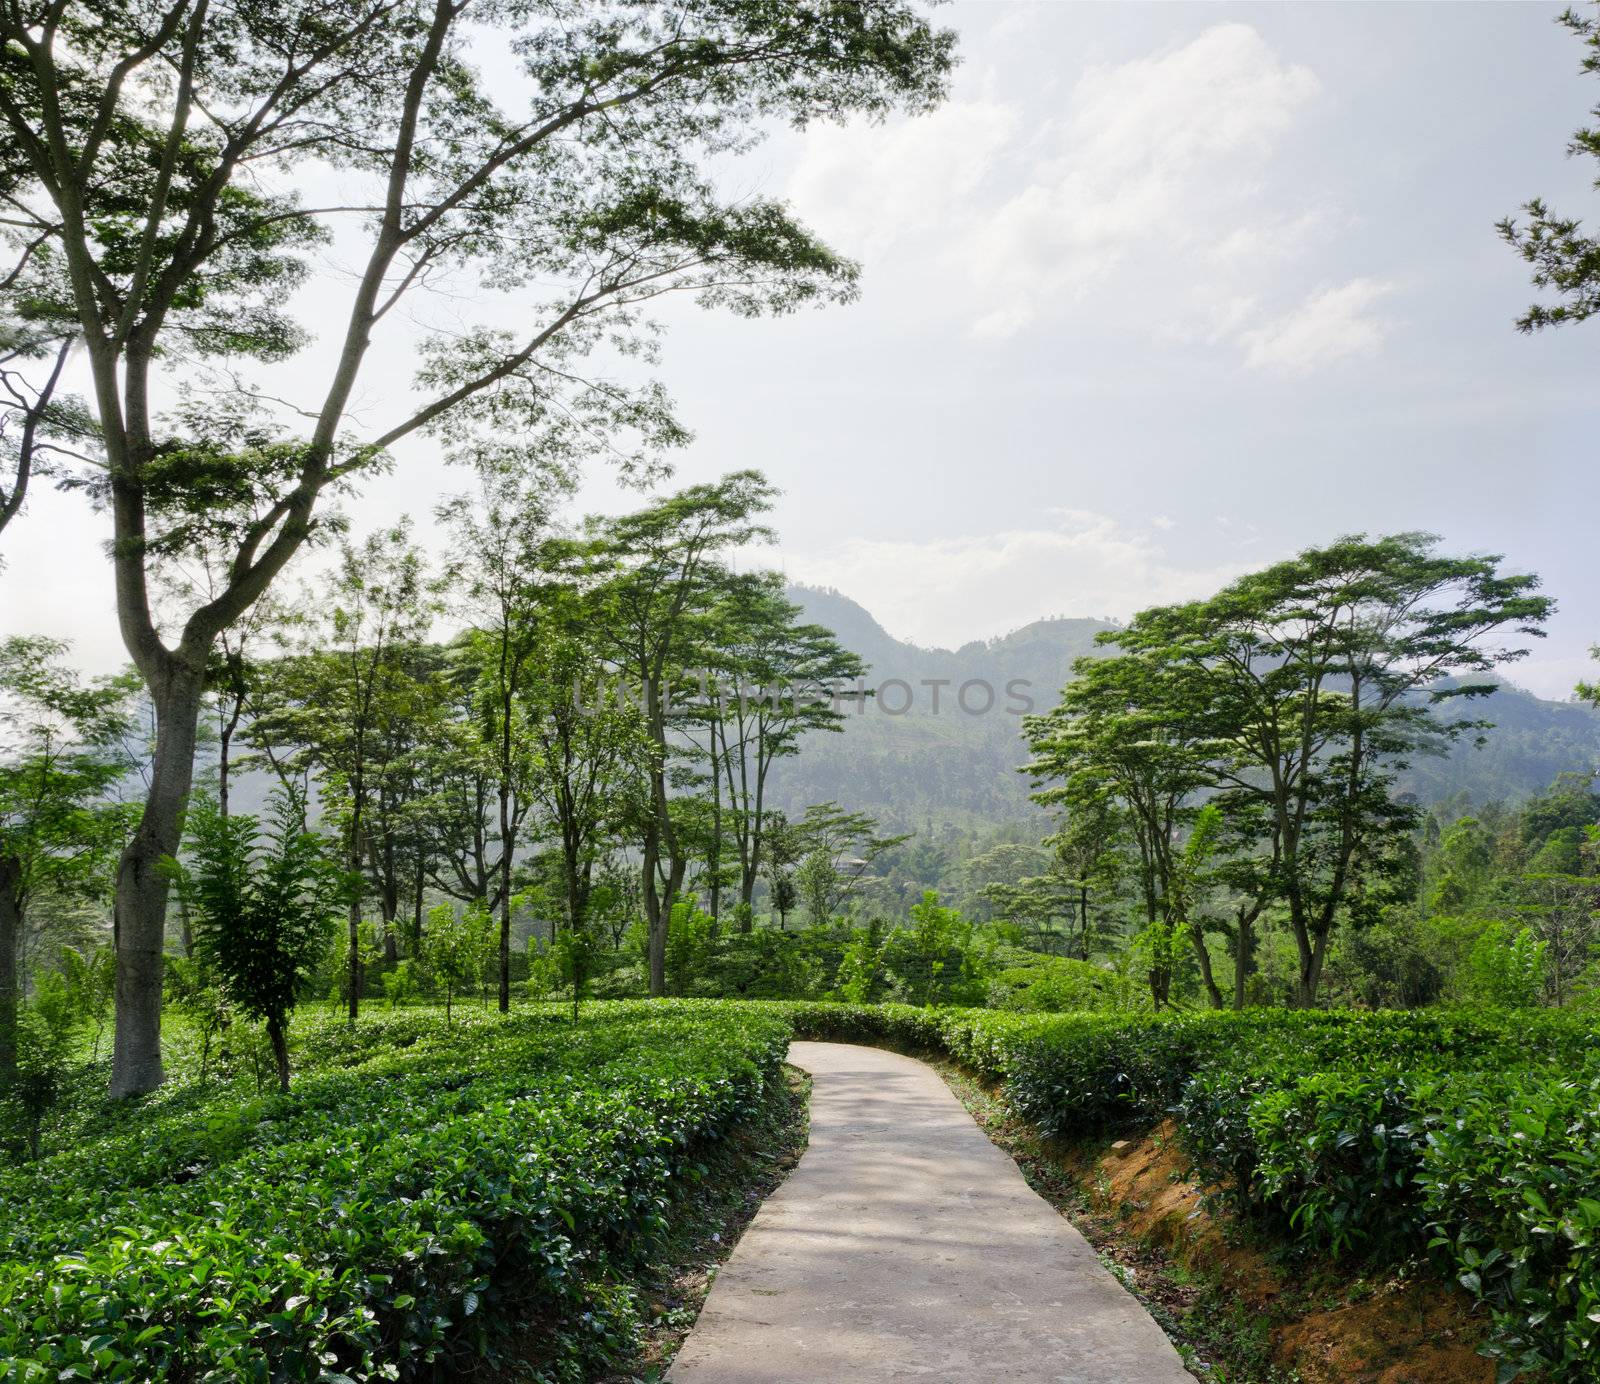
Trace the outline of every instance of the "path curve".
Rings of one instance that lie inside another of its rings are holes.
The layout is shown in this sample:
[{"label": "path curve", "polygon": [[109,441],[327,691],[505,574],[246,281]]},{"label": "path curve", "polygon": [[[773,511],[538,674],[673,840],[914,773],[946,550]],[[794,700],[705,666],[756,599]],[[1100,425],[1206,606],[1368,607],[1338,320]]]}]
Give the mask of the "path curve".
[{"label": "path curve", "polygon": [[1194,1384],[1165,1334],[1065,1218],[1029,1188],[1013,1161],[989,1141],[939,1076],[922,1062],[877,1049],[843,1044],[796,1042],[788,1059],[813,1075],[809,1146],[792,1175],[764,1204],[715,1281],[703,1312],[666,1378],[674,1384],[847,1384],[851,1381],[1071,1382],[1075,1384]]}]

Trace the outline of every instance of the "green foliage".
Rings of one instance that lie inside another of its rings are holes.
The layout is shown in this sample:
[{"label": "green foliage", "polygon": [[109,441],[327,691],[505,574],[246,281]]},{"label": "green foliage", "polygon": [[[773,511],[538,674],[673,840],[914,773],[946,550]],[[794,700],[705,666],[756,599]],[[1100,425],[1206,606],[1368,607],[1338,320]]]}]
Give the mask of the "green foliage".
[{"label": "green foliage", "polygon": [[[1558,297],[1554,305],[1534,304],[1516,321],[1517,328],[1525,333],[1569,322],[1582,322],[1600,311],[1600,239],[1582,233],[1580,219],[1556,215],[1542,199],[1534,198],[1524,205],[1526,224],[1508,216],[1497,227],[1502,238],[1532,267],[1532,282],[1536,288],[1553,290]],[[1600,73],[1600,22],[1568,7],[1558,19],[1589,50],[1583,55],[1582,70],[1591,74]],[[1579,128],[1568,145],[1568,152],[1600,159],[1600,127]],[[1600,103],[1592,111],[1600,121]]]},{"label": "green foliage", "polygon": [[835,979],[835,987],[840,999],[848,1003],[865,1003],[877,997],[882,978],[881,940],[875,935],[877,929],[862,929],[857,931],[842,952]]},{"label": "green foliage", "polygon": [[631,1277],[661,1233],[667,1196],[696,1173],[696,1150],[751,1111],[777,1073],[789,1030],[783,1017],[729,1006],[609,1005],[576,1030],[545,1008],[502,1019],[465,1015],[449,1028],[421,1010],[367,1015],[354,1027],[330,1017],[297,1025],[299,1078],[292,1094],[128,1113],[120,1130],[0,1177],[0,1356],[19,1382],[77,1376],[143,1379],[379,1379],[443,1373],[509,1344],[511,1329],[537,1322],[537,1348],[551,1379],[574,1381],[601,1376],[634,1348],[642,1309]]},{"label": "green foliage", "polygon": [[18,1046],[15,1069],[0,1081],[0,1130],[9,1142],[18,1135],[32,1157],[38,1158],[44,1126],[61,1097],[70,1073],[76,1036],[85,1017],[65,976],[50,971],[39,978],[32,1000],[21,1007],[17,1017]]},{"label": "green foliage", "polygon": [[696,899],[692,896],[675,901],[670,910],[666,949],[666,968],[668,984],[672,994],[691,994],[696,978],[705,971],[716,933],[716,920],[699,907]]},{"label": "green foliage", "polygon": [[800,861],[791,878],[796,898],[805,908],[813,927],[828,922],[841,892],[842,878],[834,862],[832,852],[820,844],[807,853]]},{"label": "green foliage", "polygon": [[[940,987],[951,951],[960,953],[963,979],[975,978],[979,965],[968,950],[972,930],[956,909],[940,906],[937,891],[928,890],[910,910],[910,927],[896,932],[891,939],[891,959],[897,953],[911,960],[924,977],[923,1003],[932,1003]],[[902,941],[904,945],[896,947],[892,944]]]},{"label": "green foliage", "polygon": [[989,986],[987,1004],[993,1008],[1027,1013],[1053,1013],[1138,1008],[1138,998],[1124,978],[1109,968],[1070,958],[1026,954],[1025,964],[1006,965],[995,974]]},{"label": "green foliage", "polygon": [[382,980],[385,995],[391,1009],[399,1008],[415,999],[420,990],[415,961],[410,958],[399,960],[394,968],[384,973]]},{"label": "green foliage", "polygon": [[1544,996],[1547,944],[1538,941],[1529,927],[1522,927],[1513,934],[1508,926],[1499,923],[1486,926],[1467,957],[1467,987],[1474,998],[1489,1004],[1510,1007],[1525,1007],[1538,1004]]},{"label": "green foliage", "polygon": [[192,815],[192,863],[173,867],[190,912],[196,946],[232,1009],[265,1025],[277,1059],[279,1083],[287,1090],[289,1076],[286,1041],[288,1018],[325,952],[335,912],[348,893],[348,882],[330,858],[324,843],[304,828],[302,804],[290,793],[277,795],[271,834],[265,837],[256,819],[246,815],[223,816],[213,803],[201,801]]},{"label": "green foliage", "polygon": [[97,1060],[114,999],[115,983],[115,952],[111,946],[103,946],[86,952],[70,946],[61,949],[60,972],[72,1011],[80,1020],[92,1026],[93,1033],[90,1061]]},{"label": "green foliage", "polygon": [[1533,575],[1502,573],[1497,558],[1444,556],[1430,534],[1404,533],[1374,538],[1355,534],[1241,578],[1206,600],[1142,611],[1127,627],[1100,637],[1119,651],[1107,659],[1080,659],[1057,709],[1027,721],[1040,800],[1081,816],[1113,802],[1129,815],[1138,845],[1147,961],[1154,1004],[1167,1002],[1173,966],[1187,936],[1214,1006],[1223,1000],[1211,977],[1203,897],[1216,882],[1243,896],[1251,921],[1269,906],[1281,912],[1298,950],[1295,1003],[1314,1006],[1335,927],[1370,925],[1389,906],[1413,897],[1418,883],[1412,832],[1421,812],[1396,792],[1397,775],[1418,752],[1442,749],[1484,723],[1443,712],[1496,691],[1483,675],[1527,652],[1504,643],[1500,636],[1537,637],[1552,608]]},{"label": "green foliage", "polygon": [[483,977],[494,953],[495,941],[493,919],[483,907],[470,906],[462,910],[451,903],[440,903],[428,911],[422,950],[422,962],[429,980],[444,996],[447,1023],[454,1020],[454,1001],[462,991]]}]

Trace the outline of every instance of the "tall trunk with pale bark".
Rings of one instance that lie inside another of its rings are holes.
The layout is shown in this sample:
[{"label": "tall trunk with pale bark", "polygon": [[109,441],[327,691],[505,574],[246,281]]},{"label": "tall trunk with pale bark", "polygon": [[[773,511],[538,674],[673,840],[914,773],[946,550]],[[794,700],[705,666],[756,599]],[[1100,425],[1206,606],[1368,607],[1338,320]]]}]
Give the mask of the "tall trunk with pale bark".
[{"label": "tall trunk with pale bark", "polygon": [[155,707],[155,730],[149,790],[143,813],[119,860],[115,891],[114,937],[117,956],[115,1037],[110,1093],[115,1098],[155,1089],[164,1078],[160,1038],[168,876],[161,863],[179,851],[185,808],[192,785],[194,754],[204,686],[204,659],[191,663],[173,657],[159,677],[147,678]]},{"label": "tall trunk with pale bark", "polygon": [[17,1067],[17,1027],[20,1004],[20,980],[18,965],[23,918],[22,873],[21,863],[8,857],[0,857],[0,1091],[15,1078]]},{"label": "tall trunk with pale bark", "polygon": [[499,791],[499,820],[500,842],[499,876],[498,1005],[500,1013],[508,1013],[510,1006],[510,958],[511,954],[512,868],[515,828],[511,807],[510,785],[502,779]]}]

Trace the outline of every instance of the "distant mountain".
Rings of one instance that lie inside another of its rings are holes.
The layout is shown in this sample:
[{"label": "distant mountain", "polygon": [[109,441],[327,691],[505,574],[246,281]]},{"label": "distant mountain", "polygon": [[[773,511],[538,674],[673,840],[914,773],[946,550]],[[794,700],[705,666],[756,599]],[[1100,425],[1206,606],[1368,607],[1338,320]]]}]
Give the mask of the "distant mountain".
[{"label": "distant mountain", "polygon": [[[868,685],[883,688],[879,704],[850,715],[843,733],[812,733],[798,757],[783,762],[774,775],[773,804],[790,812],[827,799],[876,814],[885,823],[907,828],[933,821],[975,825],[1027,819],[1040,813],[1018,768],[1028,757],[1017,710],[1025,697],[1040,712],[1054,705],[1077,657],[1096,651],[1095,635],[1114,626],[1096,619],[1045,619],[989,641],[975,641],[955,650],[924,648],[892,637],[860,604],[832,589],[793,586],[789,593],[810,620],[828,627],[869,665]],[[1418,759],[1399,785],[1430,804],[1466,792],[1473,802],[1524,797],[1546,787],[1560,772],[1600,768],[1600,713],[1582,704],[1546,701],[1507,683],[1489,699],[1475,704],[1472,712],[1496,723],[1481,749],[1464,742],[1445,757]],[[961,687],[969,683],[966,698],[967,711],[957,702]],[[986,686],[995,700],[985,712]]]}]

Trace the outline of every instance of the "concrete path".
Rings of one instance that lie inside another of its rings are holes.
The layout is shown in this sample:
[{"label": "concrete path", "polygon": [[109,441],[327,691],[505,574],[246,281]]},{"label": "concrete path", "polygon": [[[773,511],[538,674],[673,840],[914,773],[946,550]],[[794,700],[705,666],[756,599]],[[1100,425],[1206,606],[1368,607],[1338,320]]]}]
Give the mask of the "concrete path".
[{"label": "concrete path", "polygon": [[713,1286],[702,1314],[667,1377],[674,1384],[845,1384],[850,1381],[1068,1382],[1087,1384],[1194,1384],[1168,1339],[1140,1305],[1099,1263],[1095,1253],[1068,1221],[1029,1188],[1010,1158],[991,1144],[938,1075],[921,1062],[875,1049],[840,1044],[794,1043],[789,1060],[813,1075],[809,1146],[794,1173],[761,1208]]}]

